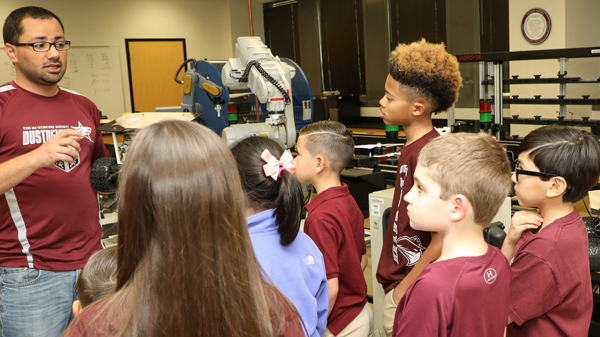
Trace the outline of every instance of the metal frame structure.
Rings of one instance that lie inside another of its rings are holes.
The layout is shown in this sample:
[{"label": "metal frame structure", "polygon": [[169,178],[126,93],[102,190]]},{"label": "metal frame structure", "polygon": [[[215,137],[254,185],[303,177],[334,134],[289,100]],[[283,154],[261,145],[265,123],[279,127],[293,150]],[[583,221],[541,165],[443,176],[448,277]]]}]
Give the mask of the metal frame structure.
[{"label": "metal frame structure", "polygon": [[[567,90],[566,85],[570,83],[600,83],[600,78],[596,81],[583,81],[579,78],[567,78],[567,63],[569,58],[577,58],[600,57],[600,47],[589,47],[587,48],[576,48],[507,52],[496,52],[492,53],[456,55],[458,62],[479,62],[479,68],[480,100],[492,99],[494,118],[494,124],[501,126],[507,124],[506,131],[510,130],[509,124],[572,124],[565,120],[567,105],[591,105],[600,104],[600,99],[590,99],[588,94],[579,99],[566,99]],[[518,79],[518,75],[506,80],[502,79],[502,70],[503,62],[511,61],[548,59],[554,59],[559,60],[559,72],[557,78],[542,78],[538,76],[532,79]],[[534,119],[518,118],[504,118],[502,104],[555,104],[560,106],[558,119],[543,119],[538,116]],[[523,98],[519,99],[517,95],[510,97],[503,97],[503,84],[516,84],[557,83],[561,86],[558,98],[548,99],[542,99],[540,95],[533,98]],[[577,124],[595,127],[600,126],[600,122],[584,118]],[[502,128],[494,127],[496,139],[505,139]],[[488,85],[493,85],[493,92],[489,90]]]}]

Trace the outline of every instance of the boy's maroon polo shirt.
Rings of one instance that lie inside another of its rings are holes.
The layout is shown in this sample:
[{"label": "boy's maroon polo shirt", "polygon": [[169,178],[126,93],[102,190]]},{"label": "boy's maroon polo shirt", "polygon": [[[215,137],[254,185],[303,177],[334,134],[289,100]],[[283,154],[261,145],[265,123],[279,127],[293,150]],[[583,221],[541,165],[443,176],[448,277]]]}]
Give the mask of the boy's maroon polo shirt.
[{"label": "boy's maroon polo shirt", "polygon": [[366,303],[367,286],[360,263],[362,255],[366,254],[366,245],[364,239],[364,218],[354,198],[350,195],[347,185],[342,183],[342,186],[329,188],[316,196],[305,208],[308,213],[304,226],[305,233],[310,236],[321,251],[323,255],[328,279],[338,278],[339,289],[336,301],[328,318],[328,328],[335,336],[357,317]]},{"label": "boy's maroon polo shirt", "polygon": [[511,284],[509,313],[515,322],[507,327],[506,337],[535,336],[565,336],[582,337],[588,334],[593,308],[593,297],[589,264],[588,237],[585,225],[578,211],[574,209],[571,213],[552,222],[541,230],[526,230],[515,247],[511,264],[512,279]]},{"label": "boy's maroon polo shirt", "polygon": [[392,337],[411,336],[503,337],[509,308],[511,274],[508,262],[499,249],[488,244],[487,252],[479,256],[462,256],[446,260],[429,262],[398,303]]}]

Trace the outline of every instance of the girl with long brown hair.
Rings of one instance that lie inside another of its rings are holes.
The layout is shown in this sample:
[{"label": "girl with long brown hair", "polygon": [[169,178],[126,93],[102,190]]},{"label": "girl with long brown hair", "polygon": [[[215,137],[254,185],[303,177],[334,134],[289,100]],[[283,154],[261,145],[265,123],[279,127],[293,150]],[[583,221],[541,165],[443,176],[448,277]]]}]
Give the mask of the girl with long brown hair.
[{"label": "girl with long brown hair", "polygon": [[209,129],[197,124],[175,120],[169,120],[154,124],[140,131],[135,137],[120,175],[118,231],[118,267],[116,293],[86,308],[72,323],[65,336],[299,336],[303,333],[296,310],[278,290],[263,280],[250,241],[244,215],[244,199],[233,156],[221,139]]}]

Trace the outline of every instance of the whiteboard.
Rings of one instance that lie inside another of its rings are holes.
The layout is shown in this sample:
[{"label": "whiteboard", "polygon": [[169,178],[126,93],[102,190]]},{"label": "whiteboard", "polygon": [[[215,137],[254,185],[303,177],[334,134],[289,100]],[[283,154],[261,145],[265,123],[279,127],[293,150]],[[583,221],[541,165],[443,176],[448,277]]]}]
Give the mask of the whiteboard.
[{"label": "whiteboard", "polygon": [[[91,99],[102,113],[112,119],[119,117],[124,113],[125,109],[120,60],[119,48],[115,46],[105,47],[72,47],[68,52],[68,61],[66,73],[58,86],[73,90]],[[12,81],[16,76],[16,72],[12,63],[3,50],[0,57],[0,84]]]}]

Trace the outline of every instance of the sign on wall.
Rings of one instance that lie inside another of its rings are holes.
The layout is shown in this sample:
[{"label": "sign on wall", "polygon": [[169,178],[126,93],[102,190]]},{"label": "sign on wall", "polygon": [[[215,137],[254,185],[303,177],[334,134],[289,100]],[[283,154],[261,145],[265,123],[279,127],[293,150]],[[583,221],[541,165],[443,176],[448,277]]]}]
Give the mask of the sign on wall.
[{"label": "sign on wall", "polygon": [[548,37],[550,33],[551,29],[551,20],[549,15],[544,9],[538,8],[533,8],[527,12],[524,16],[522,20],[521,26],[521,30],[524,38],[529,42],[533,44],[539,44],[545,41]]}]

